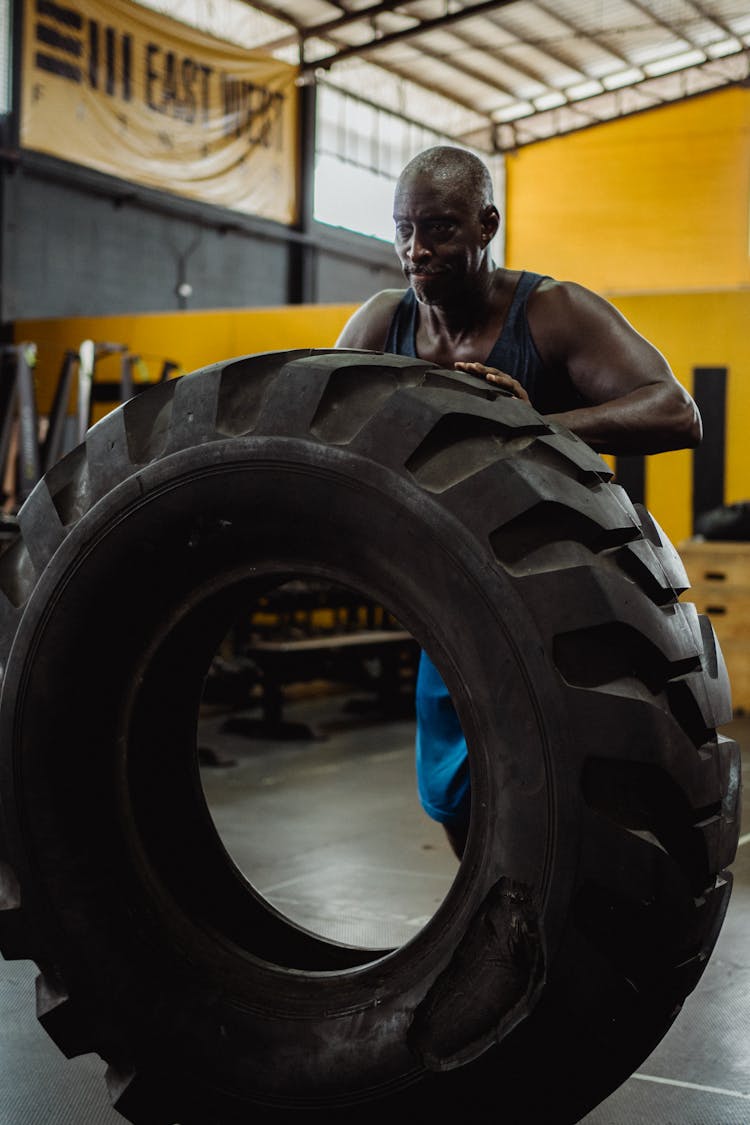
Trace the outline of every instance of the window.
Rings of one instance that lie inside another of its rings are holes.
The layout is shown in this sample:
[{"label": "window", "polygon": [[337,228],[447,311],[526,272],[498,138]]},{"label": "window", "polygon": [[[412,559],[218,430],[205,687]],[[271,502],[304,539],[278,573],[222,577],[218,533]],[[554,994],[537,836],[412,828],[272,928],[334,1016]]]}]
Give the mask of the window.
[{"label": "window", "polygon": [[[317,221],[392,242],[393,235],[392,208],[394,185],[405,163],[420,151],[435,144],[460,144],[452,138],[484,131],[486,120],[440,96],[358,58],[338,70],[338,85],[325,79],[323,70],[317,76],[316,154],[314,176],[314,216]],[[229,41],[263,51],[263,44],[289,34],[290,25],[240,0],[141,0],[141,4]],[[505,187],[503,158],[474,150],[487,163],[493,180],[499,209],[503,209]],[[296,44],[272,51],[275,56],[293,63],[299,58]],[[503,263],[505,254],[498,234],[493,249],[496,262]],[[440,122],[452,135],[428,127],[423,122]]]},{"label": "window", "polygon": [[[372,104],[356,96],[321,82],[317,90],[317,116],[314,217],[317,221],[379,238],[391,242],[393,238],[392,206],[394,189],[399,174],[408,160],[424,149],[439,144],[457,144],[451,138],[400,115]],[[502,159],[477,153],[489,167],[495,183],[496,198],[503,199]]]},{"label": "window", "polygon": [[12,89],[11,85],[12,65],[12,32],[11,5],[3,2],[0,6],[0,114],[8,114],[12,108]]}]

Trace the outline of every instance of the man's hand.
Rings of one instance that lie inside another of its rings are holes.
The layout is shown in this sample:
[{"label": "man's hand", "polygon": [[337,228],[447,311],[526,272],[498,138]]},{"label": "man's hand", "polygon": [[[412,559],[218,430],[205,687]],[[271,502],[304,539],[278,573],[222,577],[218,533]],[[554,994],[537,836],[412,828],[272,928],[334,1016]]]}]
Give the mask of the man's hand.
[{"label": "man's hand", "polygon": [[516,380],[509,375],[496,369],[477,362],[455,362],[454,369],[484,377],[486,381],[507,391],[519,399],[529,402],[529,397],[524,387]]}]

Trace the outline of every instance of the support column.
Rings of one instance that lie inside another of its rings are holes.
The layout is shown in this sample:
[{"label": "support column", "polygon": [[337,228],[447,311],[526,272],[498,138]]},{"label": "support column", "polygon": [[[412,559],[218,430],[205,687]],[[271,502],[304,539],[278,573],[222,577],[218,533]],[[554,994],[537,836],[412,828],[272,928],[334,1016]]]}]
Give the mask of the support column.
[{"label": "support column", "polygon": [[[297,229],[305,240],[289,242],[289,271],[288,294],[289,303],[314,303],[317,298],[316,250],[312,242],[314,199],[316,104],[317,87],[309,75],[299,89],[299,107],[297,148],[299,172],[298,177],[298,201],[299,205]],[[300,47],[300,72],[302,75],[304,58],[302,41]]]},{"label": "support column", "polygon": [[703,441],[693,452],[693,518],[694,522],[701,514],[725,504],[726,403],[728,372],[727,367],[694,367],[693,372],[693,397],[701,415],[703,426]]}]

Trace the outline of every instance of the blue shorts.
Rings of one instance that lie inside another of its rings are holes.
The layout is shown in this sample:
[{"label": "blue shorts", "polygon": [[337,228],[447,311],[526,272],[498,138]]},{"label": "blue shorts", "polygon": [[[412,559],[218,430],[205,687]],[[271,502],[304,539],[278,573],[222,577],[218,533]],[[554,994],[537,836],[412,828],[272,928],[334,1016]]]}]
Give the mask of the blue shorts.
[{"label": "blue shorts", "polygon": [[468,751],[457,714],[447,688],[435,666],[423,650],[420,655],[416,687],[416,769],[419,800],[425,812],[433,819],[441,823],[456,826],[467,822],[470,802]]}]

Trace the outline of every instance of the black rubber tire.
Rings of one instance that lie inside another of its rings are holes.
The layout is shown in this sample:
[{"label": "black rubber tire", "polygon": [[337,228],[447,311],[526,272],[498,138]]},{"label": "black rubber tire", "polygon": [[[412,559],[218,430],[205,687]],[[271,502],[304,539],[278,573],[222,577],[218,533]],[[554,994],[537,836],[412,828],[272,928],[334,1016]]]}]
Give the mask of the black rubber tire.
[{"label": "black rubber tire", "polygon": [[[20,538],[0,556],[2,696],[0,700],[0,947],[4,955],[37,961],[39,1020],[66,1054],[95,1051],[107,1061],[112,1104],[136,1125],[232,1125],[247,1121],[380,1119],[392,1108],[434,1117],[488,1113],[509,1123],[577,1121],[630,1075],[664,1035],[707,964],[726,912],[738,835],[739,757],[737,745],[716,731],[732,717],[726,671],[709,621],[678,596],[689,586],[677,553],[645,510],[635,508],[590,447],[524,404],[473,380],[416,360],[370,353],[308,350],[245,357],[184,376],[139,395],[92,428],[85,443],[48,471],[19,513]],[[304,932],[269,906],[240,876],[220,844],[199,785],[195,733],[201,688],[216,645],[246,599],[289,574],[316,576],[367,592],[389,608],[439,664],[471,747],[472,819],[465,858],[443,905],[415,939],[393,952],[353,949]]]}]

